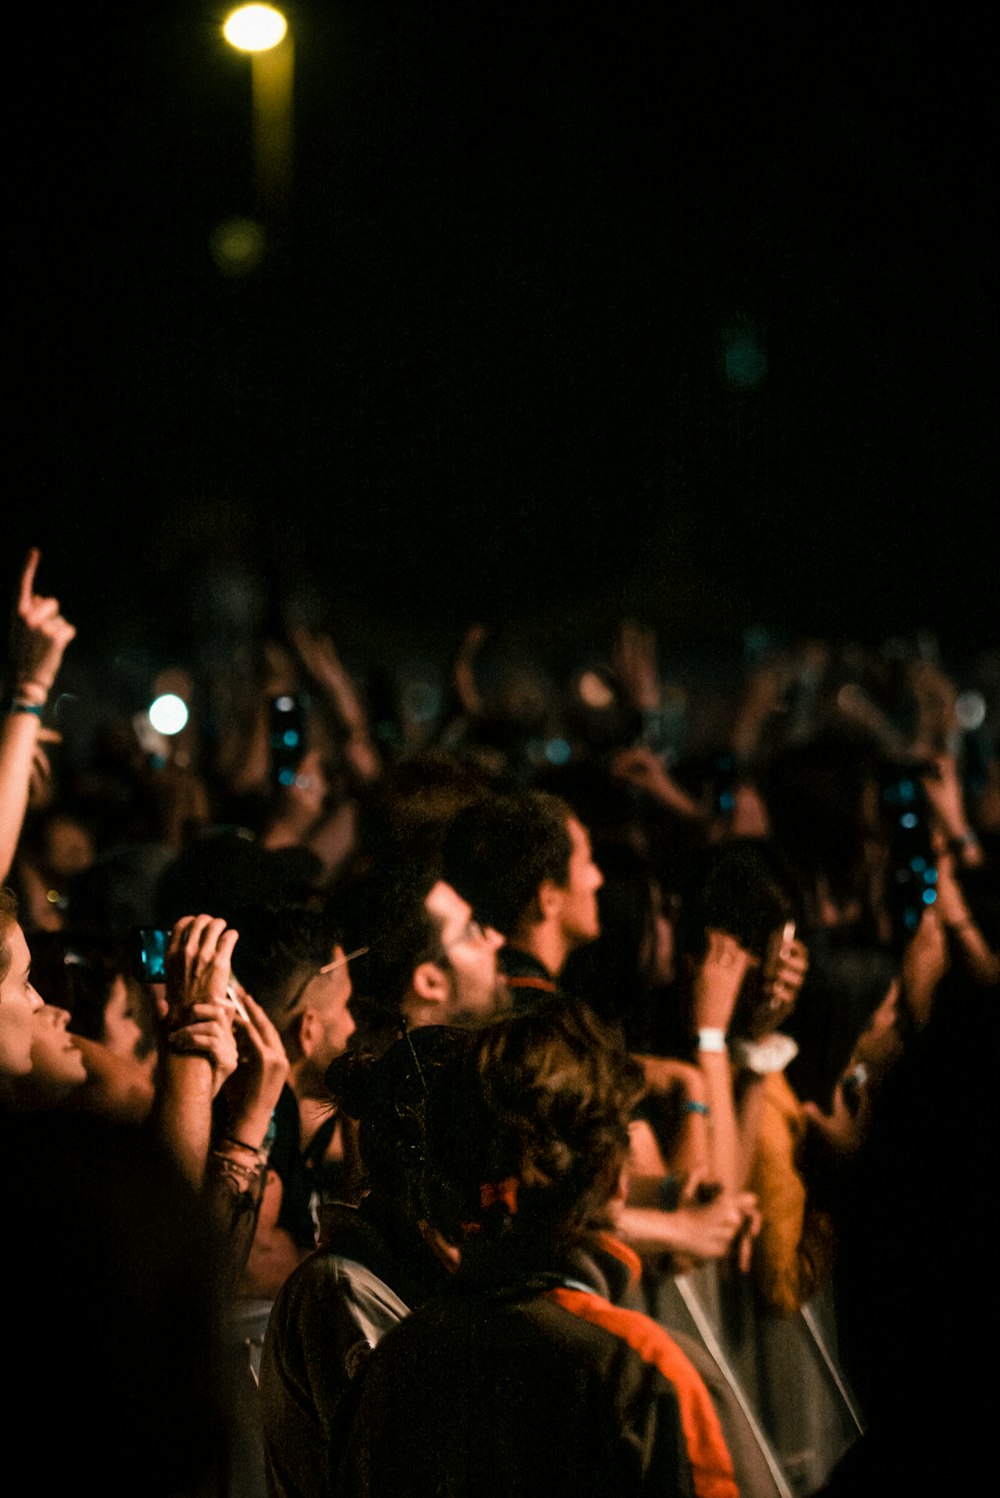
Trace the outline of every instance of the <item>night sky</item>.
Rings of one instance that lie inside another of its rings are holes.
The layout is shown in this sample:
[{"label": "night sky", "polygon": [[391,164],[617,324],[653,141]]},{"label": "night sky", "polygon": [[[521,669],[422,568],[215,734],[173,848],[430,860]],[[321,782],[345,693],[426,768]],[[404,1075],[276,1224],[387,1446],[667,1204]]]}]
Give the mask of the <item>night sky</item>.
[{"label": "night sky", "polygon": [[997,543],[996,54],[990,7],[576,6],[315,1],[287,7],[296,38],[294,175],[288,209],[266,224],[268,253],[253,274],[223,275],[209,246],[220,223],[255,213],[249,63],[221,41],[222,9],[193,3],[34,8],[8,66],[18,102],[10,158],[9,301],[14,313],[13,480],[5,576],[30,538],[44,546],[43,582],[94,641],[122,633],[183,644],[248,577],[262,608],[287,599],[358,647],[381,632],[451,639],[470,619],[521,623],[544,639],[573,627],[600,635],[625,611],[656,624],[665,643],[738,647],[748,625],[876,640],[929,626],[956,652],[994,641]]}]

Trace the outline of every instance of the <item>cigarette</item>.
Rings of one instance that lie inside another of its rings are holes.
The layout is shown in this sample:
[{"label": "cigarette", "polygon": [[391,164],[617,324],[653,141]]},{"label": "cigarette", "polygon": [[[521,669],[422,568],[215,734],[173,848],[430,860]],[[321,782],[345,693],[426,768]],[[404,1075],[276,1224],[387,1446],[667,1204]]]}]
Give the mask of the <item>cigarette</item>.
[{"label": "cigarette", "polygon": [[355,958],[368,953],[370,949],[368,946],[363,946],[340,958],[333,961],[319,969],[320,974],[327,974],[341,967],[346,965]]},{"label": "cigarette", "polygon": [[232,983],[227,986],[226,994],[237,1014],[245,1023],[249,1023],[249,1016],[244,1005],[238,995]]}]

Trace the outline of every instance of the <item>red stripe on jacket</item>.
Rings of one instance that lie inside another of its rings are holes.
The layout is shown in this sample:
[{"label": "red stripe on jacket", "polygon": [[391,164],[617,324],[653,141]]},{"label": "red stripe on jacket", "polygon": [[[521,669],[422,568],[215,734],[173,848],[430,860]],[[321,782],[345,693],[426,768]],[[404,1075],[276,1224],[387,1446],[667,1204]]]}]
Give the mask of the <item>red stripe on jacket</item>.
[{"label": "red stripe on jacket", "polygon": [[546,1292],[546,1296],[580,1319],[605,1329],[623,1341],[647,1363],[657,1368],[675,1389],[696,1494],[701,1498],[739,1498],[732,1462],[712,1401],[699,1374],[661,1326],[641,1313],[616,1307],[601,1296],[561,1287]]}]

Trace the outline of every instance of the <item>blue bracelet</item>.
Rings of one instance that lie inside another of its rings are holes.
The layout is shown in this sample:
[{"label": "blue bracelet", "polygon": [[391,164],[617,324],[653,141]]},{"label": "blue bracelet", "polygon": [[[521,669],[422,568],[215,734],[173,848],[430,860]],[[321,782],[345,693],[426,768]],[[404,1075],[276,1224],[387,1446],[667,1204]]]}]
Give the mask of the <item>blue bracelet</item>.
[{"label": "blue bracelet", "polygon": [[9,705],[7,710],[9,715],[20,713],[32,714],[41,720],[44,710],[43,705],[31,703],[24,701],[14,700]]},{"label": "blue bracelet", "polygon": [[694,1100],[686,1100],[683,1106],[683,1112],[697,1114],[703,1116],[707,1116],[711,1113],[708,1105]]}]

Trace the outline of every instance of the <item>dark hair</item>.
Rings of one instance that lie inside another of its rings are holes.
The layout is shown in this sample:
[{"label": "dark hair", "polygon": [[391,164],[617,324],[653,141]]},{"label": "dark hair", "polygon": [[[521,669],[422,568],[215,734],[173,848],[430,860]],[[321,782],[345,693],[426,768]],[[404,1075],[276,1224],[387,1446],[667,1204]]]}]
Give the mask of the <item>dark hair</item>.
[{"label": "dark hair", "polygon": [[836,899],[843,902],[864,894],[865,841],[864,798],[866,788],[874,783],[880,755],[877,744],[864,733],[829,727],[806,742],[787,745],[776,751],[758,772],[757,783],[766,806],[774,838],[809,891],[823,878]]},{"label": "dark hair", "polygon": [[[462,1240],[463,1225],[478,1229],[465,1237],[466,1250],[480,1266],[493,1258],[500,1273],[544,1254],[600,1221],[627,1153],[629,1120],[643,1086],[642,1072],[620,1043],[585,1006],[558,1001],[528,1013],[493,1021],[471,1035],[468,1052],[445,1087],[435,1090],[428,1108],[429,1175],[428,1199],[433,1221],[452,1241]],[[491,1193],[498,1182],[513,1188],[514,1202],[498,1202]]]},{"label": "dark hair", "polygon": [[384,1015],[397,1015],[415,967],[426,960],[445,964],[439,928],[425,908],[424,900],[434,881],[424,871],[399,863],[372,871],[352,885],[338,901],[350,946],[367,946],[369,950],[359,971],[355,999],[369,1002]]},{"label": "dark hair", "polygon": [[426,1216],[423,1191],[426,1162],[427,1105],[433,1091],[446,1080],[470,1045],[470,1032],[445,1026],[424,1026],[407,1033],[378,1058],[365,1051],[348,1051],[332,1063],[326,1074],[326,1085],[343,1114],[360,1121],[359,1148],[370,1187],[413,1221]]},{"label": "dark hair", "polygon": [[147,1055],[155,1042],[155,1027],[150,1000],[132,974],[127,956],[120,943],[94,932],[61,931],[33,931],[30,941],[33,980],[48,1004],[68,1010],[71,1016],[68,1029],[74,1034],[97,1041],[104,1041],[106,1032],[106,1011],[116,979],[122,977],[128,989],[135,1019],[143,1032],[139,1055]]},{"label": "dark hair", "polygon": [[18,914],[17,898],[8,887],[0,887],[0,982],[6,976],[10,966],[11,958],[8,936],[9,928],[17,922]]},{"label": "dark hair", "polygon": [[568,880],[572,846],[567,823],[573,812],[559,797],[540,791],[530,790],[487,797],[459,813],[446,834],[443,853],[443,876],[473,908],[478,920],[509,936],[534,911],[540,885],[548,880],[563,888]]},{"label": "dark hair", "polygon": [[605,1022],[620,1024],[633,1049],[644,1049],[643,1037],[648,1024],[647,1006],[652,989],[656,942],[656,879],[647,859],[627,844],[614,843],[595,848],[595,857],[605,881],[597,893],[600,916],[600,934],[597,940],[571,953],[560,979],[564,989],[585,1000]]},{"label": "dark hair", "polygon": [[778,852],[764,840],[738,839],[712,847],[697,866],[681,901],[676,933],[678,953],[693,957],[703,957],[706,947],[706,931],[711,927],[731,933],[753,955],[763,961],[772,932],[788,920],[801,918],[794,883]]},{"label": "dark hair", "polygon": [[324,912],[291,907],[279,910],[252,907],[231,912],[230,925],[240,933],[233,955],[233,970],[245,988],[265,1010],[280,1032],[289,1018],[293,983],[309,971],[316,972],[330,961],[332,948],[341,940],[333,920]]}]

